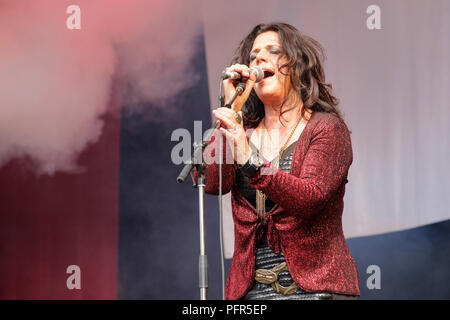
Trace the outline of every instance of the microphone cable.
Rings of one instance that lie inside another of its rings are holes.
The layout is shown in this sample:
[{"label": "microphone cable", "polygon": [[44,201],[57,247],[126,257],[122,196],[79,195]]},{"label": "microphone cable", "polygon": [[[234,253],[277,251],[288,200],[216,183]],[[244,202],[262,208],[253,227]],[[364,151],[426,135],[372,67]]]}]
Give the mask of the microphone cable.
[{"label": "microphone cable", "polygon": [[[223,151],[223,141],[222,134],[219,130],[219,193],[218,197],[219,205],[219,226],[220,230],[219,234],[220,240],[221,265],[222,287],[222,300],[225,300],[225,276],[224,255],[223,232],[223,217],[222,194],[222,173]],[[224,106],[224,97],[222,94],[222,78],[219,85],[219,106],[222,107]]]},{"label": "microphone cable", "polygon": [[[219,200],[219,214],[220,220],[219,224],[220,230],[219,234],[220,238],[221,265],[222,271],[222,297],[225,301],[225,277],[224,254],[223,231],[223,215],[222,192],[222,176],[223,154],[223,137],[221,132],[219,131],[219,192],[218,196]],[[223,77],[221,77],[219,84],[219,106],[231,108],[231,105],[235,100],[245,89],[245,82],[239,82],[236,88],[236,91],[230,102],[225,105],[225,98],[222,94],[223,88]],[[264,73],[260,67],[255,68],[257,75],[255,81],[257,82],[262,80],[264,76]],[[219,128],[220,124],[218,127],[219,120],[216,121],[216,127]]]}]

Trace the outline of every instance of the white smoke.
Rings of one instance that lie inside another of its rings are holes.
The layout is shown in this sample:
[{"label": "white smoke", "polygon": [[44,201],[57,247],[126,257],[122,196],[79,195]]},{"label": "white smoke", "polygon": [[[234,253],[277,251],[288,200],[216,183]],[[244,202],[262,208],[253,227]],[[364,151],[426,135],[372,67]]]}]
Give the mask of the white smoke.
[{"label": "white smoke", "polygon": [[[185,80],[178,75],[186,71],[195,49],[195,40],[199,33],[199,23],[194,14],[195,3],[170,0],[145,1],[141,0],[80,0],[76,1],[54,0],[28,0],[14,1],[0,1],[0,167],[12,159],[27,158],[34,161],[37,173],[53,174],[57,171],[78,172],[77,158],[86,146],[97,141],[102,133],[103,121],[100,117],[108,112],[113,76],[119,76],[123,82],[131,86],[133,94],[126,105],[132,108],[139,105],[139,109],[128,110],[144,114],[148,111],[136,102],[151,101],[153,109],[159,105],[170,108],[162,102],[182,90],[192,85],[194,80]],[[69,30],[66,26],[66,8],[74,3],[81,8],[81,30]]]}]

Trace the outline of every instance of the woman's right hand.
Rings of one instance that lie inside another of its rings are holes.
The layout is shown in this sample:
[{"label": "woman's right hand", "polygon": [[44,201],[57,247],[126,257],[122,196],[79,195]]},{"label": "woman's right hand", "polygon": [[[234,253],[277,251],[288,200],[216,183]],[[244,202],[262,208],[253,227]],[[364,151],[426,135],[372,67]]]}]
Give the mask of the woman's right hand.
[{"label": "woman's right hand", "polygon": [[[232,104],[232,108],[235,112],[239,112],[248,98],[255,84],[256,74],[255,70],[251,70],[248,66],[240,64],[235,64],[225,69],[228,72],[238,72],[244,78],[249,78],[246,82],[245,90],[240,94]],[[225,104],[229,103],[229,102],[233,97],[236,91],[236,87],[238,83],[238,81],[230,79],[223,80],[223,85],[225,97]]]}]

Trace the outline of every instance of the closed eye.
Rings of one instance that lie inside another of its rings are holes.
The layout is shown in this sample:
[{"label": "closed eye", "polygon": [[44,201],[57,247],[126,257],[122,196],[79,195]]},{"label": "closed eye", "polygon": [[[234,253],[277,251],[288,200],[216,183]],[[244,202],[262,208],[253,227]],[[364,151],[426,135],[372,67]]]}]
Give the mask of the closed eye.
[{"label": "closed eye", "polygon": [[[272,48],[274,47],[270,48],[269,53],[272,54],[278,55],[282,53],[282,51],[280,49],[276,48]],[[250,56],[250,61],[254,61],[252,60],[256,59],[257,53],[258,55],[259,50],[256,50],[258,51],[252,53]]]},{"label": "closed eye", "polygon": [[273,49],[269,51],[271,52],[269,53],[276,54],[281,54],[281,51],[277,49]]}]

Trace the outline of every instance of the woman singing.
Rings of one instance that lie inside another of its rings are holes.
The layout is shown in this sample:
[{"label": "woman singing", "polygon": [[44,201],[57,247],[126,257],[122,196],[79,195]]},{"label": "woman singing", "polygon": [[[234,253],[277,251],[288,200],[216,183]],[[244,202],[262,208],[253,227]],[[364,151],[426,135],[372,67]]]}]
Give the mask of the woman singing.
[{"label": "woman singing", "polygon": [[[226,71],[235,71],[247,78],[245,91],[234,101],[231,108],[219,108],[212,113],[223,123],[220,132],[224,135],[225,157],[231,152],[234,162],[222,166],[223,179],[222,193],[232,192],[232,208],[235,231],[234,253],[226,285],[225,299],[330,299],[353,298],[359,295],[359,281],[357,268],[347,246],[342,229],[343,200],[349,167],[352,162],[352,149],[349,131],[337,107],[337,99],[331,94],[331,85],[326,83],[322,63],[322,48],[318,42],[302,34],[293,26],[282,23],[257,25],[240,44],[230,67]],[[207,193],[217,194],[219,190],[218,181],[218,163],[206,165],[205,180]],[[228,79],[223,82],[226,102],[230,101],[236,91],[236,82]],[[264,71],[264,80],[255,83],[255,72],[249,69],[256,65]],[[205,149],[204,158],[215,157],[214,151],[209,154]],[[211,145],[218,143],[219,139],[213,139]]]}]

